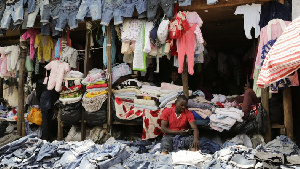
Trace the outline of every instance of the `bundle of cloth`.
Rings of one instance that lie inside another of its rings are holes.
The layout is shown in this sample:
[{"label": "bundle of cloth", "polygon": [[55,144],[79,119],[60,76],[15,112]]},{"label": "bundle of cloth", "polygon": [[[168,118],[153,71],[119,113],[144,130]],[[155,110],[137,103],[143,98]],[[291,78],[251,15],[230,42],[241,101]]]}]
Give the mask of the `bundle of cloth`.
[{"label": "bundle of cloth", "polygon": [[210,117],[210,126],[211,128],[220,132],[223,132],[223,130],[230,130],[233,125],[238,121],[238,122],[242,122],[243,121],[242,117],[244,116],[244,113],[240,110],[236,108],[231,107],[229,108],[216,108],[214,112]]},{"label": "bundle of cloth", "polygon": [[227,96],[220,94],[213,94],[213,99],[210,101],[212,102],[218,106],[218,107],[223,108],[235,107],[239,107],[239,105],[235,100],[235,99],[238,95]]},{"label": "bundle of cloth", "polygon": [[106,75],[106,72],[101,69],[97,69],[95,68],[91,70],[90,70],[86,78],[82,80],[82,84],[86,85],[86,92],[85,97],[90,98],[94,97],[98,95],[106,95],[108,92],[108,87]]},{"label": "bundle of cloth", "polygon": [[[212,113],[212,109],[215,107],[213,103],[205,99],[205,95],[202,94],[203,92],[202,93],[198,91],[196,95],[197,96],[193,98],[188,100],[188,110],[192,112],[193,114],[197,125],[204,126],[208,126],[210,121],[210,117]],[[192,94],[195,95],[195,92]]]},{"label": "bundle of cloth", "polygon": [[82,79],[84,75],[81,72],[77,71],[70,71],[69,73],[64,76],[63,86],[61,91],[59,92],[60,94],[59,102],[60,100],[64,106],[65,105],[75,103],[80,101],[82,97],[83,91],[83,87],[81,83],[81,79]]}]

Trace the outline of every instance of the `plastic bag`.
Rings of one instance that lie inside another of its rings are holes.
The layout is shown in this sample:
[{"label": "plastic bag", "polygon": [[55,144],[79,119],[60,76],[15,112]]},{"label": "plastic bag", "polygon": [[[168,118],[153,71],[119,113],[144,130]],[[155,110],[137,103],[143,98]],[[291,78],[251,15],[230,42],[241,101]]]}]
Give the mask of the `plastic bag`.
[{"label": "plastic bag", "polygon": [[36,108],[32,108],[30,112],[27,117],[27,121],[31,122],[32,123],[36,124],[40,126],[42,125],[42,114],[40,109]]}]

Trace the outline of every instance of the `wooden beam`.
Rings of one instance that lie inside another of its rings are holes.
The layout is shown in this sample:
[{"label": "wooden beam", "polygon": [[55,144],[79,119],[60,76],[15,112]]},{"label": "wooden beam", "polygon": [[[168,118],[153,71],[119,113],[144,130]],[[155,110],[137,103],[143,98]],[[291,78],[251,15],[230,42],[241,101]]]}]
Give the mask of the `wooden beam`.
[{"label": "wooden beam", "polygon": [[3,98],[3,78],[0,78],[0,98]]},{"label": "wooden beam", "polygon": [[[57,139],[59,141],[63,140],[63,122],[61,120],[61,111],[59,108],[58,113],[57,120],[58,124]],[[67,34],[66,29],[62,31],[62,50],[64,50],[64,49],[67,45]]]},{"label": "wooden beam", "polygon": [[283,99],[284,115],[284,124],[286,129],[286,133],[289,138],[293,140],[293,119],[292,108],[292,104],[291,87],[284,89],[283,94]]},{"label": "wooden beam", "polygon": [[236,6],[243,5],[251,3],[260,3],[272,1],[273,0],[229,0],[231,1],[224,0],[220,0],[214,5],[207,5],[207,2],[203,0],[196,0],[192,2],[191,6],[184,7],[180,7],[181,10],[186,11],[194,11],[203,9],[216,8],[223,7]]},{"label": "wooden beam", "polygon": [[185,57],[183,66],[182,79],[183,89],[183,93],[187,98],[189,97],[188,86],[188,68],[186,60],[186,57]]},{"label": "wooden beam", "polygon": [[18,93],[18,104],[17,123],[17,134],[21,136],[25,136],[25,133],[22,132],[23,130],[24,115],[24,78],[25,66],[26,50],[27,46],[25,41],[20,37],[20,48],[19,69],[19,74]]},{"label": "wooden beam", "polygon": [[267,112],[268,124],[268,128],[265,134],[264,139],[267,144],[270,140],[271,142],[272,137],[271,136],[271,126],[270,122],[269,109],[269,87],[265,88],[264,87],[261,91],[261,101],[262,105]]},{"label": "wooden beam", "polygon": [[63,124],[60,117],[61,117],[61,112],[59,108],[58,113],[57,119],[58,123],[58,130],[57,139],[58,141],[62,141],[63,139]]},{"label": "wooden beam", "polygon": [[112,89],[112,85],[111,72],[112,68],[111,61],[111,37],[112,39],[111,25],[109,25],[106,27],[107,43],[106,51],[107,57],[107,66],[108,80],[108,91],[107,108],[107,118],[108,132],[111,132],[112,128],[112,118],[111,105]]}]

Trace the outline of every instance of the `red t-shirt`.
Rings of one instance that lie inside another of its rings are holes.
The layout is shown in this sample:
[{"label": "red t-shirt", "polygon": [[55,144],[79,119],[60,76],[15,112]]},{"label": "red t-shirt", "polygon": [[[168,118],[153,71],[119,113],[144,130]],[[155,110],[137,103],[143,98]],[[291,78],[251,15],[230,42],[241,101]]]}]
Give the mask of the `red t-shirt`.
[{"label": "red t-shirt", "polygon": [[188,123],[191,122],[195,121],[194,117],[192,113],[186,109],[182,112],[180,116],[177,118],[175,111],[175,107],[171,108],[168,108],[163,111],[160,118],[162,120],[168,121],[169,125],[168,128],[172,130],[176,130],[187,129],[188,127]]}]

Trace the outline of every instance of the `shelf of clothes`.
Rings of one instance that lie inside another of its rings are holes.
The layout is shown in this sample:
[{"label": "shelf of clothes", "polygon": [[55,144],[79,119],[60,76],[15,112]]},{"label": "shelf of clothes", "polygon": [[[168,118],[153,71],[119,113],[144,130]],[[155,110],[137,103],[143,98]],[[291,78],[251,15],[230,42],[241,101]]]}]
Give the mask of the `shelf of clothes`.
[{"label": "shelf of clothes", "polygon": [[187,151],[181,142],[182,138],[178,138],[174,143],[176,150],[167,155],[160,155],[160,142],[116,140],[112,137],[106,140],[104,144],[95,144],[92,140],[64,142],[66,141],[59,141],[49,142],[38,138],[34,135],[29,135],[2,146],[0,149],[0,166],[3,168],[9,167],[14,168],[30,167],[35,168],[89,168],[138,168],[206,168],[264,168],[295,168],[299,167],[299,147],[287,137],[282,135],[266,144],[261,135],[256,135],[252,137],[245,135],[237,135],[236,137],[223,141],[215,138],[211,139],[203,137],[200,138],[200,151]]}]

